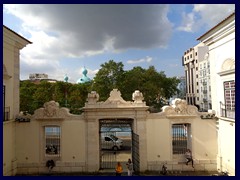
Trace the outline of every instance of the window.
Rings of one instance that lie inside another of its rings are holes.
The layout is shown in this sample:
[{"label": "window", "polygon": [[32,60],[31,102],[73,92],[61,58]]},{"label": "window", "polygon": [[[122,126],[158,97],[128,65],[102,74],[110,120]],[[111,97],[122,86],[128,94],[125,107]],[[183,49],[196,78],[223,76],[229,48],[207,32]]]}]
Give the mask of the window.
[{"label": "window", "polygon": [[197,52],[195,54],[197,57]]},{"label": "window", "polygon": [[229,82],[224,82],[224,87],[225,101],[226,109],[229,110],[235,110],[235,81],[227,81]]},{"label": "window", "polygon": [[61,133],[60,128],[59,126],[45,126],[45,141],[46,145],[45,150],[45,155],[48,156],[52,156],[59,157],[60,155],[60,137]]},{"label": "window", "polygon": [[173,154],[185,154],[187,148],[189,148],[190,142],[187,140],[191,138],[188,138],[190,134],[190,124],[173,124],[172,127],[172,146]]}]

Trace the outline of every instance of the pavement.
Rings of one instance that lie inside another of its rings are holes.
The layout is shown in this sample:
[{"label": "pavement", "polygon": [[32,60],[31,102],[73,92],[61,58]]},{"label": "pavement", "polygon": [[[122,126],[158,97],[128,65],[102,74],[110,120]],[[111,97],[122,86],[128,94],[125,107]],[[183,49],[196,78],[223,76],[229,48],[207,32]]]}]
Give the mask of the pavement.
[{"label": "pavement", "polygon": [[[212,176],[212,175],[217,173],[216,171],[212,172],[214,171],[168,171],[166,175],[161,174],[159,171],[144,171],[146,172],[142,172],[139,174],[133,173],[133,176]],[[82,172],[76,173],[78,172],[72,173],[63,173],[51,172],[42,174],[28,175],[15,175],[18,176],[116,176],[114,169],[106,169],[102,170],[97,171],[99,172],[88,173]],[[128,176],[127,173],[126,169],[124,172],[123,170],[122,176]]]}]

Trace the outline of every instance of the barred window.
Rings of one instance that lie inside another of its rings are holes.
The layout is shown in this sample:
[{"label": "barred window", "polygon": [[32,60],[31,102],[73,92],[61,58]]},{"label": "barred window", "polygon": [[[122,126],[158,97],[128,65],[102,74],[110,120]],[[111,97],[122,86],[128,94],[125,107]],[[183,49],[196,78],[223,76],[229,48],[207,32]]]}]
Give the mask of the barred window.
[{"label": "barred window", "polygon": [[235,110],[235,81],[227,81],[229,82],[224,82],[224,87],[225,101],[226,109],[229,110]]},{"label": "barred window", "polygon": [[188,139],[190,138],[188,138],[190,134],[190,124],[173,124],[172,127],[172,142],[173,154],[185,154],[186,150],[187,149],[189,144]]},{"label": "barred window", "polygon": [[45,140],[46,144],[45,151],[46,156],[52,156],[59,157],[60,155],[60,140],[61,130],[59,126],[45,126]]}]

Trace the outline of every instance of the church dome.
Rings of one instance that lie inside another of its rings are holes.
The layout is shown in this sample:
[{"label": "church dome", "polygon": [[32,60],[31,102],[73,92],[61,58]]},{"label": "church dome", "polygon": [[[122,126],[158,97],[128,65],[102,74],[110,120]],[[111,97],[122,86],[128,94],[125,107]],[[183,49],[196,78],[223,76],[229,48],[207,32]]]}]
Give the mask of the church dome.
[{"label": "church dome", "polygon": [[86,75],[88,72],[86,68],[84,67],[82,70],[82,74],[86,76]]},{"label": "church dome", "polygon": [[87,69],[84,67],[82,70],[82,78],[78,79],[77,82],[78,83],[85,83],[91,81],[91,80],[88,76],[87,78],[87,73],[88,73]]}]

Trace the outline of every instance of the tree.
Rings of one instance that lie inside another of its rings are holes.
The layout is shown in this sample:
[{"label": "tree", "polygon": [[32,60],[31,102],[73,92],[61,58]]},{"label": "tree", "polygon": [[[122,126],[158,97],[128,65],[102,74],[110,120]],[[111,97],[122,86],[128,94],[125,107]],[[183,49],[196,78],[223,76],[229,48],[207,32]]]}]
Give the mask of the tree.
[{"label": "tree", "polygon": [[85,106],[85,104],[87,97],[88,94],[91,90],[92,82],[86,82],[88,83],[78,84],[72,85],[68,90],[68,100],[70,112],[74,114],[80,114],[82,113],[82,109],[81,108]]},{"label": "tree", "polygon": [[53,100],[54,96],[53,98],[54,92],[54,88],[52,87],[54,87],[52,83],[45,81],[41,81],[39,85],[38,83],[36,86],[37,87],[36,90],[33,95],[33,100],[32,104],[34,109],[39,109],[37,108],[43,107],[44,103],[49,101]]},{"label": "tree", "polygon": [[104,101],[108,98],[111,91],[115,88],[120,90],[123,98],[127,101],[132,101],[132,93],[136,90],[140,90],[143,94],[145,103],[157,112],[161,111],[161,107],[167,103],[165,101],[180,91],[176,88],[180,80],[175,77],[171,78],[167,78],[163,71],[159,72],[152,65],[148,69],[144,69],[141,67],[134,67],[132,70],[124,71],[122,62],[117,63],[110,59],[108,62],[101,65],[101,68],[96,75],[93,81],[81,84],[73,84],[65,82],[61,82],[51,83],[44,81],[36,85],[28,81],[20,82],[20,110],[32,113],[37,109],[43,106],[44,103],[54,99],[62,107],[67,106],[70,110],[71,113],[77,114],[81,113],[86,101],[88,93],[94,90],[99,94],[99,100]]},{"label": "tree", "polygon": [[123,76],[124,71],[123,70],[123,66],[122,62],[117,63],[112,60],[109,60],[108,62],[101,65],[101,68],[96,75],[94,79],[93,89],[98,91],[97,92],[99,93],[101,102],[102,101],[105,101],[109,96],[110,92],[115,88],[119,89],[121,85],[121,83]]},{"label": "tree", "polygon": [[33,113],[35,109],[35,108],[32,103],[34,101],[33,94],[34,94],[36,90],[36,85],[29,81],[21,81],[20,84],[20,111],[26,111],[31,114],[33,114]]}]

